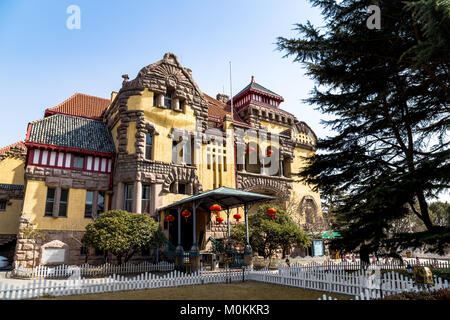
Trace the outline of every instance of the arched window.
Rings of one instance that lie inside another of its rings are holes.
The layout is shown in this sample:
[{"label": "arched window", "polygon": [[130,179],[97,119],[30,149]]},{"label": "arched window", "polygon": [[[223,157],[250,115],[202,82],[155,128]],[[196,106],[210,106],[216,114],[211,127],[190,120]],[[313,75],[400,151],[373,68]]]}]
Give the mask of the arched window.
[{"label": "arched window", "polygon": [[151,133],[147,133],[146,136],[145,154],[145,159],[150,160],[152,160],[153,150],[153,137]]}]

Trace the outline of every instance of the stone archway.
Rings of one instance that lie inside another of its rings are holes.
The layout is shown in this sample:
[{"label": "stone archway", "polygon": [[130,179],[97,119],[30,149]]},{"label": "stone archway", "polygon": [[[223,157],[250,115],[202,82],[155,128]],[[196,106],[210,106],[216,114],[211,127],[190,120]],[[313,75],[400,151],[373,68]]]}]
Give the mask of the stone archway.
[{"label": "stone archway", "polygon": [[308,196],[304,196],[300,203],[299,209],[301,217],[302,216],[304,216],[304,220],[306,224],[310,224],[311,225],[315,223],[317,219],[318,215],[318,206],[316,202],[312,196],[306,195]]}]

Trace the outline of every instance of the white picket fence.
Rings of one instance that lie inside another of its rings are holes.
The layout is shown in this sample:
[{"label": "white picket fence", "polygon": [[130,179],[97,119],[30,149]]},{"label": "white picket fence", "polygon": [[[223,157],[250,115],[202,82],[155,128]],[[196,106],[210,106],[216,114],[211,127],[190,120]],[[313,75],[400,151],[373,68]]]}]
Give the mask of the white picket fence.
[{"label": "white picket fence", "polygon": [[103,276],[115,274],[122,274],[139,273],[157,271],[165,272],[174,270],[174,265],[175,264],[163,261],[156,264],[145,262],[138,264],[127,263],[120,265],[107,264],[94,266],[96,265],[83,264],[79,266],[61,265],[53,267],[39,266],[32,268],[15,267],[13,273],[14,277],[33,278],[60,278],[72,276],[74,274],[78,274],[81,276]]},{"label": "white picket fence", "polygon": [[[280,267],[277,273],[265,271],[251,272],[248,275],[248,280],[261,281],[266,283],[270,283],[290,286],[307,289],[350,295],[363,299],[369,299],[376,298],[378,293],[381,297],[407,291],[416,290],[417,287],[412,279],[395,272],[394,271],[382,274],[380,278],[376,279],[376,274],[372,274],[372,270],[362,271],[357,271],[351,274],[343,270],[323,270],[298,267]],[[431,290],[437,290],[443,288],[449,288],[448,281],[440,278],[434,277],[434,284],[428,288]]]},{"label": "white picket fence", "polygon": [[[435,261],[431,259],[427,259],[422,261],[417,262],[412,259],[408,261],[406,259],[404,264],[394,261],[385,262],[381,260],[377,262],[371,262],[370,266],[379,268],[383,270],[387,270],[406,269],[408,263],[411,267],[426,266],[434,268],[450,268],[450,261],[444,260]],[[305,269],[332,270],[339,270],[356,271],[361,269],[361,264],[359,260],[355,262],[348,261],[340,262],[336,263],[331,261],[320,263],[316,262],[312,262],[307,264],[303,264],[297,263],[291,264],[292,267],[301,267]]]},{"label": "white picket fence", "polygon": [[[0,282],[0,299],[8,300],[27,299],[41,297],[46,295],[51,296],[60,296],[101,293],[136,290],[185,286],[213,283],[224,283],[243,280],[243,271],[226,271],[218,272],[204,271],[200,270],[191,274],[186,274],[175,270],[168,274],[160,276],[153,274],[147,272],[132,278],[126,278],[125,276],[115,275],[102,279],[82,279],[68,280],[61,283],[54,280],[41,279],[35,280],[31,280],[26,284],[20,286],[9,284],[3,285]],[[248,269],[244,272],[248,274]]]},{"label": "white picket fence", "polygon": [[[235,281],[249,280],[321,291],[329,293],[339,293],[353,296],[358,300],[366,300],[407,291],[417,290],[413,280],[393,271],[382,275],[378,283],[375,275],[371,274],[372,270],[349,273],[342,270],[322,270],[297,267],[284,268],[280,266],[278,270],[268,270],[254,271],[247,269],[243,270],[214,272],[201,270],[190,274],[185,274],[178,271],[173,271],[168,274],[159,276],[148,272],[132,278],[115,275],[111,277],[100,279],[81,279],[58,281],[45,279],[31,280],[20,286],[0,284],[0,299],[27,299],[46,295],[59,296],[137,290],[212,283],[225,283]],[[429,290],[437,290],[443,288],[449,288],[448,281],[435,277],[435,284],[430,286]]]}]

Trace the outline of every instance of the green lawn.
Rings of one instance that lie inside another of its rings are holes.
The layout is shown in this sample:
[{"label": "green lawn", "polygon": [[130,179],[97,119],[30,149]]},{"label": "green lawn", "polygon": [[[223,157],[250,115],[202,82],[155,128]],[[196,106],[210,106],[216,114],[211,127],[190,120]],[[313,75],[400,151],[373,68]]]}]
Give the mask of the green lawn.
[{"label": "green lawn", "polygon": [[[212,284],[178,287],[131,291],[125,291],[110,293],[53,297],[40,298],[40,299],[77,300],[169,300],[173,299],[182,300],[281,300],[316,300],[326,292],[309,290],[273,284],[267,284],[259,282],[248,281],[246,282],[237,282],[229,284]],[[353,296],[330,293],[325,293],[339,300],[346,300],[353,299]]]}]

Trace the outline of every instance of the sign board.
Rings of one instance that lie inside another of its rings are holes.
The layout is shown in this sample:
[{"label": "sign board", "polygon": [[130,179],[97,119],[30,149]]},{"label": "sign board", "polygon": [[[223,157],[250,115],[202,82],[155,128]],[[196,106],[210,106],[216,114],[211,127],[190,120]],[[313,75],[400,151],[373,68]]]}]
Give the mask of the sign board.
[{"label": "sign board", "polygon": [[319,240],[313,240],[313,255],[316,256],[323,256],[324,254],[324,252],[323,241]]},{"label": "sign board", "polygon": [[43,252],[43,258],[42,260],[44,264],[64,263],[65,261],[65,249],[57,248],[45,248]]}]

